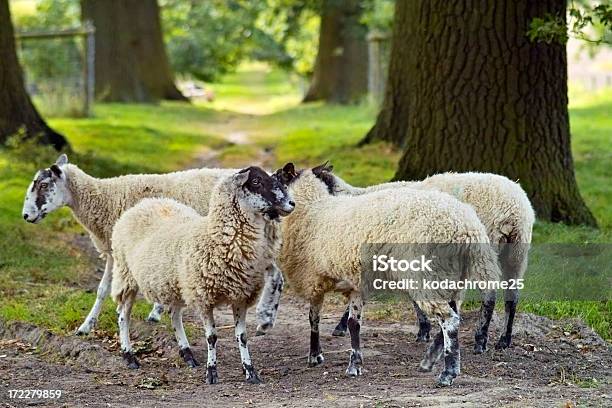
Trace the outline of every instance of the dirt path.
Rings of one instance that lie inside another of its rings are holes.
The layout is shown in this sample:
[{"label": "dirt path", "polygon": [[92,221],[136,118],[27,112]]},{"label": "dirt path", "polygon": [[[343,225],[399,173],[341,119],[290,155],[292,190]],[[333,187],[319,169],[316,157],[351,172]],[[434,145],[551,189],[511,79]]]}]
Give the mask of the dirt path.
[{"label": "dirt path", "polygon": [[[484,355],[471,355],[472,332],[476,319],[475,313],[466,313],[460,336],[462,344],[462,373],[451,388],[440,389],[433,386],[440,364],[430,373],[421,373],[416,370],[426,346],[415,342],[413,322],[397,322],[382,320],[366,321],[363,332],[366,371],[360,379],[346,378],[343,373],[348,360],[349,339],[329,335],[342,308],[330,305],[322,320],[322,344],[326,359],[322,367],[308,368],[306,362],[309,334],[307,306],[290,295],[284,298],[278,324],[268,335],[249,339],[255,364],[265,383],[258,386],[244,384],[238,352],[230,329],[221,329],[219,335],[219,367],[220,385],[208,386],[203,383],[204,368],[187,369],[179,359],[170,327],[139,322],[134,325],[133,336],[140,348],[141,370],[129,370],[124,367],[118,352],[116,339],[94,334],[88,339],[54,336],[32,327],[17,324],[0,328],[2,338],[21,338],[20,342],[0,341],[0,400],[7,406],[35,405],[52,407],[53,401],[16,401],[7,399],[8,389],[60,389],[64,394],[56,404],[67,406],[332,406],[422,406],[611,406],[609,369],[612,363],[609,346],[578,321],[562,327],[545,318],[520,314],[517,324],[518,335],[513,348],[502,352],[490,351]],[[206,347],[201,332],[191,334],[193,348],[200,361],[205,362]],[[218,326],[232,325],[230,310],[217,311]],[[249,334],[255,331],[254,317],[250,314]],[[195,316],[187,316],[186,321],[197,323]]]}]

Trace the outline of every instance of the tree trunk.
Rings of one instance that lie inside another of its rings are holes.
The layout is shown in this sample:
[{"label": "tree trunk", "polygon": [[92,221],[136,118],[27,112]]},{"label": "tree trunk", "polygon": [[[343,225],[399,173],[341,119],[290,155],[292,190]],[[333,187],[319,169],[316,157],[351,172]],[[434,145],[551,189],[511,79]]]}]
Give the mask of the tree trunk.
[{"label": "tree trunk", "polygon": [[478,171],[499,173],[519,182],[527,192],[540,219],[573,224],[596,225],[596,221],[582,200],[576,183],[570,146],[567,88],[567,66],[565,46],[557,43],[531,43],[526,36],[530,21],[535,17],[543,17],[548,13],[565,18],[566,0],[486,0],[466,7],[463,1],[416,0],[397,2],[388,85],[384,103],[376,123],[363,141],[386,140],[406,149],[394,179],[421,179],[435,173],[450,171]]},{"label": "tree trunk", "polygon": [[15,46],[14,32],[10,15],[8,0],[0,0],[0,144],[4,144],[8,137],[17,133],[21,133],[27,138],[37,138],[40,143],[53,146],[58,151],[69,145],[64,137],[51,129],[41,117],[33,105],[25,89],[21,68],[18,61]]},{"label": "tree trunk", "polygon": [[160,17],[160,12],[157,0],[81,0],[82,20],[91,20],[96,28],[95,67],[96,76],[95,87],[97,99],[108,102],[154,102],[160,99],[187,100],[176,88],[164,45]]},{"label": "tree trunk", "polygon": [[367,92],[367,69],[368,60],[366,34],[366,28],[360,21],[363,10],[359,0],[324,0],[322,6],[319,46],[311,85],[305,97],[304,102],[319,100],[345,104],[355,102]]}]

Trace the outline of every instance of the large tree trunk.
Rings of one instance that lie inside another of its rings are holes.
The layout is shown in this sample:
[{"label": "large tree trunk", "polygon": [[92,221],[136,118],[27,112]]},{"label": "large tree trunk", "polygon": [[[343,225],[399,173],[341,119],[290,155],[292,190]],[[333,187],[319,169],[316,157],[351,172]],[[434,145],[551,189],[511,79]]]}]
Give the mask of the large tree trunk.
[{"label": "large tree trunk", "polygon": [[467,8],[463,1],[417,0],[397,2],[388,85],[383,107],[375,125],[364,141],[387,140],[405,149],[395,179],[421,179],[432,174],[447,171],[478,171],[499,173],[519,182],[527,192],[540,219],[573,224],[597,225],[595,220],[581,198],[576,183],[570,146],[567,88],[567,66],[565,46],[560,44],[531,43],[526,36],[530,20],[548,13],[565,18],[566,0],[490,0],[478,2]]},{"label": "large tree trunk", "polygon": [[81,0],[82,20],[92,20],[96,29],[95,64],[96,79],[95,83],[96,97],[100,100],[110,102],[154,102],[160,99],[187,100],[175,86],[164,43],[157,0]]},{"label": "large tree trunk", "polygon": [[356,101],[367,92],[367,76],[368,60],[366,34],[366,28],[360,21],[362,13],[362,6],[358,0],[324,0],[322,6],[318,53],[316,58],[312,82],[303,102],[319,100],[345,104]]},{"label": "large tree trunk", "polygon": [[0,0],[0,144],[4,143],[8,137],[17,133],[22,133],[27,138],[36,138],[42,144],[52,145],[56,150],[60,150],[69,144],[64,137],[51,129],[41,117],[33,105],[25,89],[22,73],[16,54],[14,33],[8,4],[8,0]]}]

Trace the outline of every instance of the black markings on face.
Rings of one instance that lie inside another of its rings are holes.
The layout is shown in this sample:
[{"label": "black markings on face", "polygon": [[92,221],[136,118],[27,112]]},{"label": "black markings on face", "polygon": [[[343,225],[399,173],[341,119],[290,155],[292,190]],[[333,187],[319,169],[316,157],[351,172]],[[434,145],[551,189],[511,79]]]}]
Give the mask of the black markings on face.
[{"label": "black markings on face", "polygon": [[333,195],[335,191],[336,184],[336,180],[332,173],[333,167],[326,163],[312,169],[313,174],[323,182],[327,187],[329,193]]},{"label": "black markings on face", "polygon": [[[248,179],[244,185],[244,188],[254,195],[259,195],[266,202],[273,206],[281,204],[287,200],[288,194],[284,185],[275,177],[271,176],[259,167],[253,166],[241,171],[242,172],[248,171],[249,175]],[[271,210],[269,215],[273,219],[277,218],[278,214],[273,210]]]},{"label": "black markings on face", "polygon": [[40,171],[37,178],[33,181],[31,191],[33,193],[36,195],[35,202],[36,207],[41,210],[43,206],[47,203],[48,198],[48,194],[50,190],[53,186],[52,173],[50,169],[45,169]]}]

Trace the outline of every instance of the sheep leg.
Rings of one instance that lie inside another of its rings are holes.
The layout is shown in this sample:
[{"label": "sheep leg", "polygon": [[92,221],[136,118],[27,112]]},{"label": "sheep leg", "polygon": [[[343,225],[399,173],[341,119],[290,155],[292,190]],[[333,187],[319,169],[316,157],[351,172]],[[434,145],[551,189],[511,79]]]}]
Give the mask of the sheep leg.
[{"label": "sheep leg", "polygon": [[96,300],[85,320],[77,330],[76,335],[85,335],[90,333],[96,323],[105,299],[108,295],[110,291],[112,277],[113,261],[113,257],[107,254],[105,268],[103,276],[98,286]]},{"label": "sheep leg", "polygon": [[500,338],[497,343],[495,347],[497,349],[504,349],[509,347],[511,343],[514,319],[519,295],[519,291],[516,289],[507,289],[504,294],[505,300],[505,322],[503,327],[505,328],[505,332]]},{"label": "sheep leg", "polygon": [[256,308],[256,313],[258,324],[256,335],[265,335],[274,325],[277,317],[280,298],[283,290],[284,282],[283,274],[276,264],[272,264],[267,269],[267,273],[263,290]]},{"label": "sheep leg", "polygon": [[193,368],[200,365],[194,357],[192,352],[190,348],[189,342],[185,333],[183,324],[182,317],[183,308],[179,306],[172,306],[170,312],[171,310],[171,320],[177,342],[179,346],[179,354],[187,364],[189,367]]},{"label": "sheep leg", "polygon": [[124,361],[125,361],[129,369],[136,369],[140,367],[139,363],[131,346],[129,330],[131,310],[136,296],[136,292],[131,291],[124,294],[122,298],[123,298],[119,306],[119,312],[118,321],[122,355]]},{"label": "sheep leg", "polygon": [[156,303],[155,303],[146,320],[150,322],[158,322],[161,320],[161,316],[164,310],[164,306],[160,304]]},{"label": "sheep leg", "polygon": [[474,354],[481,354],[487,350],[488,334],[489,325],[493,314],[496,300],[496,291],[492,290],[482,291],[482,301],[479,320],[475,335]]},{"label": "sheep leg", "polygon": [[[439,361],[442,356],[444,348],[444,338],[443,333],[441,330],[436,336],[431,344],[428,348],[424,357],[420,363],[419,371],[428,372],[432,370],[434,365]],[[453,310],[453,311],[457,312],[457,307],[455,301],[450,301],[449,305]],[[422,310],[422,309],[417,302],[414,302],[415,306],[421,311],[426,318],[426,314]]]},{"label": "sheep leg", "polygon": [[441,358],[443,352],[444,344],[444,338],[441,330],[436,336],[433,341],[428,348],[423,359],[422,359],[420,363],[419,370],[427,372],[431,371],[436,362]]},{"label": "sheep leg", "polygon": [[332,336],[342,337],[345,336],[348,329],[349,307],[348,305],[339,322],[335,328],[332,333]]},{"label": "sheep leg", "polygon": [[232,306],[235,323],[235,338],[239,348],[242,363],[243,371],[245,375],[247,383],[256,384],[262,383],[252,363],[248,349],[246,331],[246,313],[247,309],[246,305],[234,305]]},{"label": "sheep leg", "polygon": [[419,329],[416,340],[418,342],[430,342],[430,336],[431,324],[427,316],[414,300],[413,302],[413,306],[416,312],[419,326]]},{"label": "sheep leg", "polygon": [[[432,370],[434,365],[439,361],[442,356],[444,349],[444,335],[442,329],[436,336],[431,344],[428,348],[424,357],[420,363],[419,371],[424,371],[428,372]],[[453,311],[458,314],[457,302],[451,300],[448,304]],[[422,313],[426,316],[424,312]],[[419,305],[419,309],[421,309]]]},{"label": "sheep leg", "polygon": [[458,331],[460,322],[460,318],[458,313],[450,307],[448,309],[448,316],[443,319],[438,319],[441,329],[444,345],[444,362],[445,364],[443,372],[439,376],[437,385],[441,387],[444,386],[450,386],[460,372],[460,355],[458,337]]},{"label": "sheep leg", "polygon": [[308,366],[313,367],[323,363],[324,359],[320,343],[319,325],[320,319],[320,313],[323,302],[323,298],[318,298],[311,301],[310,304],[309,319],[311,332],[310,333],[310,350],[308,358]]},{"label": "sheep leg", "polygon": [[213,308],[203,311],[201,315],[204,325],[207,347],[207,360],[206,383],[209,384],[214,384],[218,383],[218,378],[216,362],[216,347],[217,339],[216,328],[214,319]]},{"label": "sheep leg", "polygon": [[346,373],[348,376],[355,377],[361,375],[362,372],[363,358],[360,345],[360,326],[361,328],[363,301],[360,292],[352,292],[350,296],[348,327],[351,339],[351,351],[349,364]]}]

